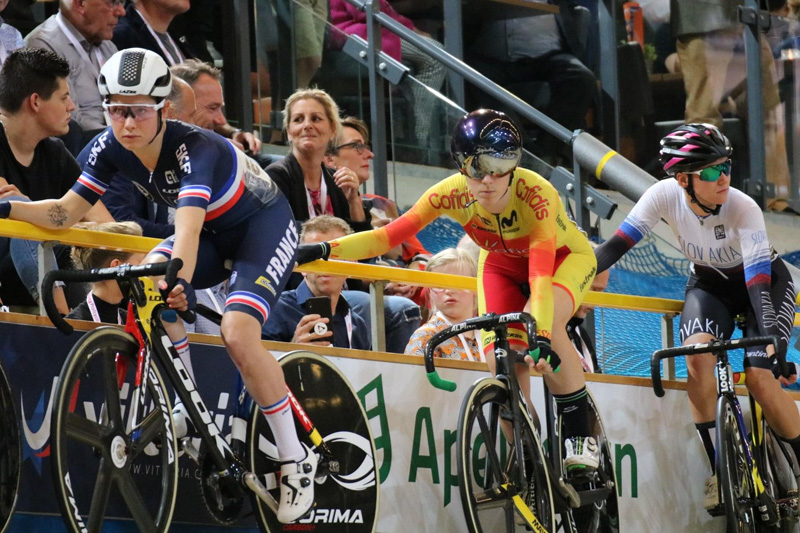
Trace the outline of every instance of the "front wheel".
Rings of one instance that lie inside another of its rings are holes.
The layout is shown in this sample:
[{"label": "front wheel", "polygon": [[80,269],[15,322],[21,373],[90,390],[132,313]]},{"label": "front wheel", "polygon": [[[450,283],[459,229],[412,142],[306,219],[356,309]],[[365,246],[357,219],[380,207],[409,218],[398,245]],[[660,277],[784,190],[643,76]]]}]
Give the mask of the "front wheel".
[{"label": "front wheel", "polygon": [[[509,414],[509,392],[505,385],[497,379],[484,378],[472,385],[463,401],[459,417],[457,445],[459,450],[457,466],[462,505],[469,530],[475,533],[539,531],[555,532],[555,525],[550,481],[539,439],[522,400],[516,399],[523,417],[520,433],[522,449],[519,455],[512,444],[508,444],[500,425],[501,415]],[[523,457],[523,464],[519,464],[518,456]]]},{"label": "front wheel", "polygon": [[[359,533],[374,532],[378,521],[379,493],[375,447],[366,413],[359,398],[344,375],[324,357],[305,351],[288,352],[280,361],[286,383],[317,430],[316,437],[321,438],[331,455],[315,443],[299,420],[295,417],[297,433],[301,442],[321,459],[317,470],[315,482],[315,505],[307,516],[298,519],[299,523],[313,524],[314,531],[324,533]],[[277,474],[280,468],[275,440],[267,422],[257,405],[254,404],[247,435],[247,466],[278,500]],[[280,523],[266,504],[253,494],[252,501],[257,522],[264,533],[284,531],[286,526]]]},{"label": "front wheel", "polygon": [[21,451],[19,430],[11,390],[7,378],[1,366],[0,369],[0,532],[4,532],[9,524],[17,498],[21,473]]},{"label": "front wheel", "polygon": [[717,474],[720,481],[720,497],[725,509],[728,532],[755,532],[757,528],[754,506],[756,496],[752,476],[752,464],[748,457],[747,443],[743,436],[740,409],[729,398],[722,396],[717,405],[717,434],[716,438],[718,451]]},{"label": "front wheel", "polygon": [[52,469],[58,502],[68,530],[76,532],[100,532],[106,516],[131,516],[140,531],[163,532],[168,530],[173,514],[178,473],[177,452],[170,406],[161,376],[151,361],[147,376],[142,423],[138,428],[132,429],[131,410],[138,401],[135,392],[136,359],[138,344],[131,335],[112,327],[101,327],[86,334],[75,344],[64,364],[57,384],[51,431]]}]

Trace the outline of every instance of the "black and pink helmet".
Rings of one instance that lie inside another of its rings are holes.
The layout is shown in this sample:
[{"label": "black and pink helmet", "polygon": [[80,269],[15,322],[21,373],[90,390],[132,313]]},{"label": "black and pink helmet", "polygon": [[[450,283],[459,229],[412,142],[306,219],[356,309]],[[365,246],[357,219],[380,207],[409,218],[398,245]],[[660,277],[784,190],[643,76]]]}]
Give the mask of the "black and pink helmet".
[{"label": "black and pink helmet", "polygon": [[671,175],[681,172],[691,172],[701,169],[722,158],[729,158],[732,153],[732,147],[730,142],[724,134],[714,125],[703,123],[690,123],[678,127],[660,141],[661,148],[659,154],[664,171]]}]

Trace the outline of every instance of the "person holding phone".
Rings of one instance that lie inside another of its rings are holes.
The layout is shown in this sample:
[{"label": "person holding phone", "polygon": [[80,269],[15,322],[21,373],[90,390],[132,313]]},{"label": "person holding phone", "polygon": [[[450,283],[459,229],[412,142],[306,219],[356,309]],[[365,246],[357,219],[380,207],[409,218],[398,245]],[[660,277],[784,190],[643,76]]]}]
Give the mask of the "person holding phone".
[{"label": "person holding phone", "polygon": [[[342,294],[345,277],[322,274],[306,273],[303,282],[294,290],[283,292],[274,308],[270,319],[262,328],[262,335],[265,340],[312,344],[342,348],[370,350],[371,346],[368,328],[362,318],[355,312],[351,311],[350,305]],[[354,233],[344,220],[328,215],[322,215],[304,222],[301,228],[300,243],[317,243],[339,238]]]}]

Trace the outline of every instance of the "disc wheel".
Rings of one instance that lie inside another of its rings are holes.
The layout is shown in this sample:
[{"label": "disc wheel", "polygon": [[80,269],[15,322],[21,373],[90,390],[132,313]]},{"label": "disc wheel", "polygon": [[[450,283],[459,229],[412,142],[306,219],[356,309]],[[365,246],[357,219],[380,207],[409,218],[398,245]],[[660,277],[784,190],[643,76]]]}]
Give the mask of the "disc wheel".
[{"label": "disc wheel", "polygon": [[[131,335],[111,327],[101,327],[88,333],[77,342],[64,363],[57,386],[51,432],[52,469],[58,502],[68,531],[101,532],[105,517],[132,517],[140,531],[161,532],[168,530],[173,514],[178,473],[177,452],[170,405],[161,377],[152,363],[148,373],[140,428],[132,431],[130,414],[136,401],[132,396],[136,371],[135,358],[139,347]],[[125,360],[129,364],[118,367],[117,360]]]},{"label": "disc wheel", "polygon": [[21,474],[21,450],[19,429],[11,391],[8,381],[2,367],[0,367],[0,532],[4,532],[9,524],[16,502]]},{"label": "disc wheel", "polygon": [[458,428],[458,477],[463,510],[469,531],[476,533],[539,531],[556,531],[550,483],[542,449],[532,423],[520,401],[520,407],[525,416],[520,430],[523,464],[519,464],[513,444],[508,444],[499,423],[502,412],[508,412],[508,390],[503,383],[495,379],[486,378],[478,381],[470,388],[462,404]]},{"label": "disc wheel", "polygon": [[[297,433],[305,446],[322,458],[317,470],[315,482],[315,505],[307,516],[298,519],[302,523],[313,524],[314,531],[324,533],[374,532],[377,525],[379,501],[376,455],[368,419],[360,399],[344,376],[333,364],[323,357],[310,352],[297,351],[288,353],[280,359],[286,383],[315,426],[323,440],[332,453],[332,457],[327,457],[307,438],[307,432],[295,417]],[[275,440],[265,418],[255,405],[248,428],[247,446],[248,454],[248,467],[270,491],[277,501],[279,496],[277,480],[280,467]],[[263,532],[285,531],[285,525],[279,523],[276,517],[264,502],[253,495],[252,501],[257,523]]]}]

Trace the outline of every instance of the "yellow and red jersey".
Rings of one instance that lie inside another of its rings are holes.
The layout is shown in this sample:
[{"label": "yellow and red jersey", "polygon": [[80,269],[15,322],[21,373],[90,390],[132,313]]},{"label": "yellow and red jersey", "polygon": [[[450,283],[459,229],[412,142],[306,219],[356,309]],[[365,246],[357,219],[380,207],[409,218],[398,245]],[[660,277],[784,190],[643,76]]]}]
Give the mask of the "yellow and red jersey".
[{"label": "yellow and red jersey", "polygon": [[[470,193],[465,176],[459,173],[449,177],[430,188],[408,212],[386,226],[372,231],[353,234],[331,242],[331,258],[355,260],[381,255],[420,230],[440,216],[445,215],[457,221],[476,244],[488,253],[481,254],[482,264],[487,254],[527,259],[527,278],[531,291],[531,312],[537,321],[540,334],[550,337],[553,313],[552,283],[554,274],[566,256],[578,250],[587,257],[586,274],[570,277],[580,278],[579,287],[566,286],[577,307],[594,275],[594,255],[585,235],[567,216],[561,198],[549,182],[535,172],[518,167],[514,172],[509,188],[510,200],[502,213],[493,214],[484,209]],[[493,288],[479,284],[479,290],[485,292]]]}]

